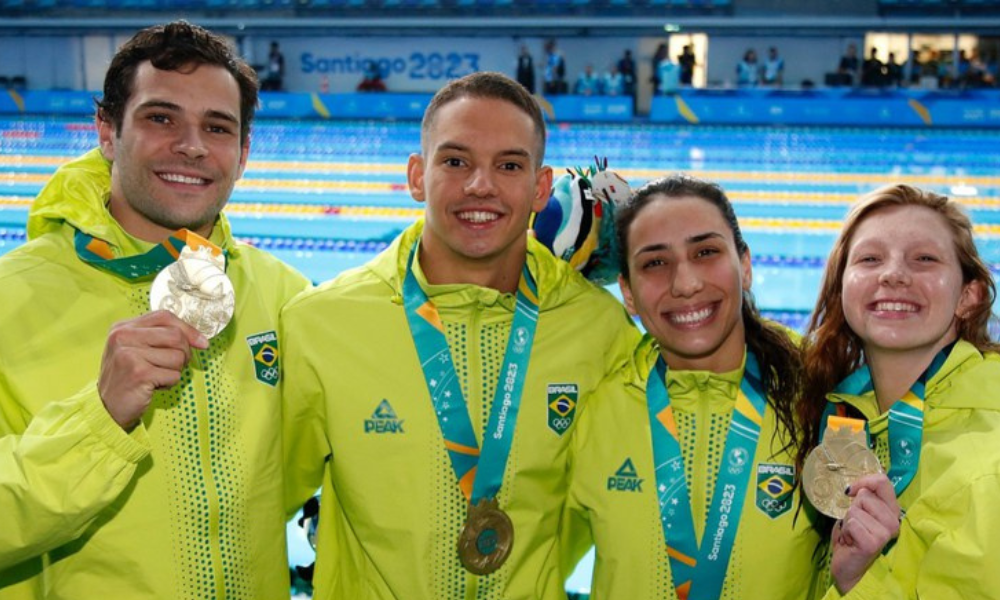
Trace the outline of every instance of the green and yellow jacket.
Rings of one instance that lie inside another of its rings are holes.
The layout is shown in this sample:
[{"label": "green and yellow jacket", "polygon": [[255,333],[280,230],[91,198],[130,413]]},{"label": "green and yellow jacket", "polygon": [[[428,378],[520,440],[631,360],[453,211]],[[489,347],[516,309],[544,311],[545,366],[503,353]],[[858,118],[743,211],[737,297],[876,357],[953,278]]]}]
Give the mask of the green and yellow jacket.
[{"label": "green and yellow jacket", "polygon": [[[1000,416],[1000,355],[981,352],[963,340],[955,345],[940,370],[926,384],[923,438],[917,473],[898,500],[905,514],[897,541],[883,556],[879,557],[856,586],[843,597],[831,586],[825,598],[886,600],[897,599],[972,600],[996,599],[1000,593]],[[849,403],[869,420],[870,433],[883,467],[889,471],[888,413],[881,414],[873,392],[860,396],[829,394],[830,401]]]},{"label": "green and yellow jacket", "polygon": [[0,258],[0,515],[0,599],[22,598],[71,599],[240,599],[287,598],[289,592],[281,485],[280,395],[277,378],[277,354],[259,353],[266,344],[277,350],[277,311],[309,282],[272,256],[234,240],[224,215],[217,221],[211,240],[228,252],[227,271],[236,291],[236,312],[231,322],[204,351],[196,351],[177,386],[157,392],[141,423],[128,434],[115,424],[104,408],[95,386],[110,325],[149,312],[149,281],[132,282],[79,260],[73,244],[77,229],[109,243],[118,256],[135,255],[151,246],[128,236],[105,209],[110,189],[109,167],[97,150],[62,167],[36,199],[29,216],[29,242]]},{"label": "green and yellow jacket", "polygon": [[[514,528],[513,552],[504,566],[489,576],[474,576],[461,567],[456,549],[468,505],[450,464],[402,304],[402,289],[409,252],[421,235],[423,223],[418,221],[372,262],[296,298],[282,313],[283,382],[286,411],[289,509],[296,509],[323,484],[317,545],[316,598],[327,600],[466,598],[516,600],[566,600],[559,571],[558,532],[568,483],[567,460],[573,423],[604,374],[623,363],[639,336],[620,303],[604,290],[594,286],[529,238],[527,264],[538,285],[540,312],[511,450],[499,496],[499,506],[511,517]],[[416,260],[415,277],[439,311],[479,443],[491,408],[514,311],[515,296],[472,285],[428,285]]]},{"label": "green and yellow jacket", "polygon": [[[646,335],[629,364],[603,382],[576,429],[572,466],[572,482],[567,516],[568,558],[577,558],[591,540],[597,548],[591,598],[598,600],[677,599],[662,528],[646,391],[647,380],[660,352],[654,339]],[[820,539],[805,510],[799,510],[799,494],[794,491],[795,448],[785,449],[788,437],[769,405],[763,419],[756,453],[750,466],[748,486],[721,596],[722,600],[766,599],[791,600],[811,598],[819,569],[814,558]],[[668,370],[666,383],[675,420],[692,504],[691,510],[697,541],[702,540],[734,406],[743,374],[743,367],[728,373]],[[588,535],[582,541],[577,531]]]}]

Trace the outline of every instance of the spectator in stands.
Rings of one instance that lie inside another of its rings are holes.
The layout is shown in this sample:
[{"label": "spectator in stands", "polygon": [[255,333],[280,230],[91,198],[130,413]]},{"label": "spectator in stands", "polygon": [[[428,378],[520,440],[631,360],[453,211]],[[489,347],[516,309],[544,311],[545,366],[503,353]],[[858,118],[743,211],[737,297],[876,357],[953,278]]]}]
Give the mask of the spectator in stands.
[{"label": "spectator in stands", "polygon": [[850,42],[845,53],[841,58],[839,63],[837,72],[840,78],[840,83],[847,85],[854,85],[858,80],[858,74],[861,67],[856,44]]},{"label": "spectator in stands", "polygon": [[[257,75],[224,38],[181,20],[139,31],[112,57],[97,110],[98,148],[59,168],[31,206],[27,226],[29,241],[0,259],[0,598],[141,599],[289,597],[282,486],[278,337],[278,311],[290,297],[308,286],[306,279],[264,252],[234,239],[223,209],[245,167],[258,95]],[[151,302],[152,277],[159,272],[164,297],[201,314],[184,321]],[[231,322],[224,312],[236,304]]]},{"label": "spectator in stands", "polygon": [[578,95],[589,96],[600,95],[602,92],[601,80],[595,72],[591,64],[587,64],[583,72],[579,75],[574,87],[574,93]]},{"label": "spectator in stands", "polygon": [[285,60],[277,41],[272,41],[270,45],[270,49],[267,61],[265,76],[262,82],[261,89],[265,91],[279,91],[283,90],[283,80],[285,72]]},{"label": "spectator in stands", "polygon": [[969,65],[961,82],[962,88],[978,88],[991,87],[991,79],[986,64],[981,58],[978,52],[973,52],[972,56],[969,60]]},{"label": "spectator in stands", "polygon": [[622,58],[618,60],[617,68],[622,77],[623,83],[623,93],[635,98],[636,88],[636,67],[631,50],[625,50]]},{"label": "spectator in stands", "polygon": [[545,51],[544,92],[547,95],[552,95],[565,94],[568,90],[568,86],[565,80],[566,74],[565,60],[562,54],[558,49],[555,39],[551,39],[546,42],[544,47]]},{"label": "spectator in stands", "polygon": [[763,66],[763,84],[772,87],[782,87],[783,81],[784,59],[780,57],[776,47],[771,46],[768,51],[768,56]]},{"label": "spectator in stands", "polygon": [[1000,64],[995,53],[992,53],[989,57],[983,60],[985,73],[984,76],[984,83],[989,87],[996,87],[997,83],[998,74],[1000,74]]},{"label": "spectator in stands", "polygon": [[652,85],[652,96],[661,93],[661,84],[660,73],[661,63],[669,60],[667,43],[660,43],[651,59],[651,74],[650,81]]},{"label": "spectator in stands", "polygon": [[964,85],[966,79],[970,68],[970,61],[965,49],[959,49],[958,58],[956,66],[956,80]]},{"label": "spectator in stands", "polygon": [[659,82],[659,88],[655,91],[661,95],[669,95],[676,94],[680,89],[680,77],[681,69],[679,65],[673,61],[668,56],[659,62],[657,76]]},{"label": "spectator in stands", "polygon": [[526,44],[522,43],[517,61],[516,74],[516,80],[531,94],[535,94],[535,80],[536,76],[533,62],[533,58]]},{"label": "spectator in stands", "polygon": [[602,89],[604,95],[613,96],[620,96],[624,94],[624,78],[618,69],[617,65],[612,64],[609,71],[603,76]]},{"label": "spectator in stands", "polygon": [[890,52],[886,63],[885,64],[885,71],[886,85],[892,87],[901,87],[903,84],[903,66],[896,62],[895,52]]},{"label": "spectator in stands", "polygon": [[693,51],[693,47],[690,43],[683,47],[682,53],[677,57],[680,70],[679,81],[682,86],[691,86],[693,81],[693,76],[696,63],[696,58]]},{"label": "spectator in stands", "polygon": [[869,58],[864,61],[862,69],[861,85],[867,87],[881,87],[885,85],[886,81],[886,71],[885,66],[878,57],[878,48],[871,47]]},{"label": "spectator in stands", "polygon": [[356,89],[360,92],[385,92],[387,88],[381,74],[381,70],[375,61],[369,60],[366,63],[362,81],[358,85]]},{"label": "spectator in stands", "polygon": [[751,48],[746,50],[742,60],[736,65],[737,85],[740,87],[754,87],[760,84],[761,76],[761,67],[754,49]]},{"label": "spectator in stands", "polygon": [[926,51],[926,59],[916,65],[917,76],[920,87],[927,88],[937,88],[940,84],[940,55],[938,51],[929,47]]}]

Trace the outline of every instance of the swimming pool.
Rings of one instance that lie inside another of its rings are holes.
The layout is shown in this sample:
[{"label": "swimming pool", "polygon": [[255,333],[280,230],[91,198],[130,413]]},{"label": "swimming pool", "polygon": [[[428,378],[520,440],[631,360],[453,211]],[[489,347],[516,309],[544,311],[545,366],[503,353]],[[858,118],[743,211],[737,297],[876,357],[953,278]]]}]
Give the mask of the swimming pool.
[{"label": "swimming pool", "polygon": [[[567,167],[587,164],[594,155],[608,156],[610,165],[635,185],[669,172],[682,171],[722,184],[733,201],[753,257],[755,294],[764,314],[800,329],[813,304],[826,257],[850,203],[860,195],[883,184],[903,182],[960,198],[977,224],[977,243],[995,273],[1000,267],[1000,134],[970,130],[823,128],[701,127],[561,124],[551,127],[546,160],[560,173]],[[261,122],[256,124],[252,139],[252,158],[227,210],[237,237],[271,251],[318,282],[368,260],[423,211],[405,189],[406,156],[419,150],[419,124],[406,122]],[[59,164],[94,147],[97,138],[91,123],[78,119],[28,117],[0,120],[0,255],[24,242],[24,226],[31,200]],[[289,527],[293,565],[312,561],[300,528]],[[585,560],[568,586],[576,592],[588,592],[588,564]]]},{"label": "swimming pool", "polygon": [[[587,164],[594,155],[604,156],[634,186],[668,172],[683,171],[721,184],[732,199],[753,255],[755,295],[766,315],[800,328],[812,307],[825,259],[849,204],[863,193],[887,183],[904,182],[960,198],[977,224],[977,244],[996,272],[1000,264],[1000,133],[965,129],[896,129],[769,127],[690,127],[655,125],[558,124],[550,128],[546,162],[562,173],[568,167]],[[348,121],[259,121],[254,128],[250,163],[227,209],[237,236],[276,254],[318,282],[368,260],[423,211],[407,192],[405,178],[406,156],[419,150],[419,123],[411,122]],[[31,200],[59,164],[94,147],[97,137],[90,121],[67,118],[24,117],[0,119],[0,254],[24,242],[24,223]]]}]

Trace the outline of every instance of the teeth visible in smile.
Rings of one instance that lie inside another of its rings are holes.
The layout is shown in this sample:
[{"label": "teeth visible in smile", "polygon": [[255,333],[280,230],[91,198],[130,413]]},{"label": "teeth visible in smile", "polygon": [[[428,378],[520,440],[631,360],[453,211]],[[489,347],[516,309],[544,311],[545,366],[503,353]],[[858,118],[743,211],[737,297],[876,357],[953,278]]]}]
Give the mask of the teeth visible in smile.
[{"label": "teeth visible in smile", "polygon": [[464,212],[458,213],[458,217],[463,220],[475,223],[484,223],[497,220],[500,217],[495,213],[483,211],[468,211]]},{"label": "teeth visible in smile", "polygon": [[670,320],[676,323],[683,324],[691,324],[699,322],[706,319],[712,315],[713,311],[713,307],[707,307],[696,311],[681,313],[672,313],[670,316]]},{"label": "teeth visible in smile", "polygon": [[192,177],[174,173],[162,173],[158,175],[163,179],[167,181],[186,184],[201,185],[205,184],[206,180],[196,177]]},{"label": "teeth visible in smile", "polygon": [[917,308],[914,304],[899,302],[879,302],[875,304],[875,310],[878,311],[907,312],[917,312]]}]

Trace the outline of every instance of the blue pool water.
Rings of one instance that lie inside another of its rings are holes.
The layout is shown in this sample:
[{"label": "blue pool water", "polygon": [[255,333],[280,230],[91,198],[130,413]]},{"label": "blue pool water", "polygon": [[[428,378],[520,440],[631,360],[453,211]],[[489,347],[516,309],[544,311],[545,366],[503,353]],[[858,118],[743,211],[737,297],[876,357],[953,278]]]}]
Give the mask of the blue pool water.
[{"label": "blue pool water", "polygon": [[[1000,138],[996,132],[969,130],[827,128],[687,127],[640,124],[629,125],[561,124],[550,128],[546,160],[558,173],[602,155],[635,186],[668,172],[683,171],[720,183],[733,200],[754,258],[754,287],[760,308],[772,317],[799,328],[811,308],[826,256],[849,204],[861,194],[886,183],[904,182],[962,198],[979,228],[978,243],[988,262],[1000,265]],[[271,251],[319,282],[369,259],[420,213],[405,188],[406,156],[420,150],[418,122],[305,122],[263,121],[256,124],[252,138],[251,160],[228,208],[236,235]],[[27,117],[0,120],[0,254],[22,243],[28,204],[60,162],[93,148],[97,138],[88,120]]]},{"label": "blue pool water", "polygon": [[[848,205],[860,195],[883,184],[904,182],[962,199],[978,227],[977,244],[995,272],[1000,268],[1000,140],[996,132],[965,130],[822,128],[688,127],[637,125],[558,125],[551,128],[546,161],[560,173],[573,166],[587,164],[594,155],[604,156],[633,186],[674,171],[685,171],[723,185],[734,203],[753,255],[755,295],[764,314],[801,329],[813,303],[826,258]],[[269,250],[318,282],[368,260],[420,213],[405,187],[406,156],[419,150],[419,124],[404,122],[264,122],[254,127],[250,164],[227,209],[236,236]],[[59,164],[94,147],[97,137],[88,121],[54,118],[0,119],[0,255],[24,242],[28,204]],[[289,529],[292,563],[304,564],[313,560],[300,529]],[[590,556],[568,584],[572,591],[587,592]]]}]

